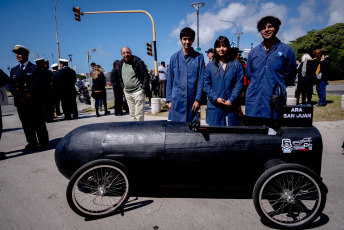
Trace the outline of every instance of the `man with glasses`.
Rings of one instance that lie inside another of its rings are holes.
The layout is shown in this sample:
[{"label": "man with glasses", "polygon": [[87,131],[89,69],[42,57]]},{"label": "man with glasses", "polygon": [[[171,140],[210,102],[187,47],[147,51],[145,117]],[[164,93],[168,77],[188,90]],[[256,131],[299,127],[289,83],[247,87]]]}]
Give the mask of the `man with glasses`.
[{"label": "man with glasses", "polygon": [[[250,82],[247,90],[246,99],[246,106],[245,110],[248,125],[270,125],[271,111],[269,104],[269,99],[275,85],[279,85],[281,87],[285,101],[287,97],[286,88],[292,82],[295,75],[296,63],[295,53],[291,47],[281,42],[276,36],[279,30],[281,22],[278,18],[271,16],[267,16],[258,21],[257,28],[263,38],[263,42],[249,52],[246,68],[246,76]],[[274,114],[274,118],[277,118],[277,114]]]}]

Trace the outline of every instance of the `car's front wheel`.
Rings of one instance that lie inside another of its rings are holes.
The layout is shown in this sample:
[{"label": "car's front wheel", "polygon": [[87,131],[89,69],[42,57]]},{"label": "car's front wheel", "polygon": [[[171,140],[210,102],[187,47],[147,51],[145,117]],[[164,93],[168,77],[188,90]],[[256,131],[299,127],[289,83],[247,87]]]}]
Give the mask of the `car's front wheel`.
[{"label": "car's front wheel", "polygon": [[127,201],[129,197],[129,182],[126,168],[121,164],[112,160],[103,159],[93,161],[83,166],[74,173],[69,182],[66,194],[68,203],[72,210],[78,214],[85,217],[104,216],[111,214],[122,207]]},{"label": "car's front wheel", "polygon": [[272,226],[284,229],[294,229],[301,228],[313,222],[323,211],[326,201],[327,190],[320,177],[311,170],[301,165],[293,164],[281,164],[271,168],[264,172],[256,182],[253,193],[253,199],[255,208],[263,221]]}]

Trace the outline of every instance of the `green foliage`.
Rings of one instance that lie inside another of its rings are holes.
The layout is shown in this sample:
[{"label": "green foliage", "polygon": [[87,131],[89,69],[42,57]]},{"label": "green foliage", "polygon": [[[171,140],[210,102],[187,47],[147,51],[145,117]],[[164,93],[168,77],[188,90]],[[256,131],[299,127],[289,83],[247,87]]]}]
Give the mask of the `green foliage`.
[{"label": "green foliage", "polygon": [[331,62],[331,73],[330,80],[335,80],[344,79],[344,23],[339,23],[320,30],[314,30],[308,31],[306,35],[298,38],[290,44],[296,54],[296,58],[301,58],[304,53],[308,53],[312,55],[313,51],[317,49],[322,49],[325,53],[329,55]]},{"label": "green foliage", "polygon": [[86,76],[85,75],[77,74],[77,78],[81,80],[86,79]]}]

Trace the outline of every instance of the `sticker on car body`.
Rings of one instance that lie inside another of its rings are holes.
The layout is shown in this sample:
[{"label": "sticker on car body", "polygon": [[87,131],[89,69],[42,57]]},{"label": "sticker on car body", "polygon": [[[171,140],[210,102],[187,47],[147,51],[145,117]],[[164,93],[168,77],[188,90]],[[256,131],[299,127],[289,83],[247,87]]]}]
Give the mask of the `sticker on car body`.
[{"label": "sticker on car body", "polygon": [[308,138],[304,138],[301,140],[291,141],[291,139],[282,139],[282,145],[281,145],[283,154],[284,153],[290,153],[294,150],[303,151],[308,151],[312,150],[312,141],[311,137],[306,137]]}]

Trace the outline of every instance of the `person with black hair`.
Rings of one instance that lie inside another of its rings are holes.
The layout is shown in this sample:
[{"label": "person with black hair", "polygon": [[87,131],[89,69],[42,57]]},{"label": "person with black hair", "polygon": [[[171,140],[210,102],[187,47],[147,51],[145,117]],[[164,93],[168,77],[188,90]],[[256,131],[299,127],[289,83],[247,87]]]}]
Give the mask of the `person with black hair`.
[{"label": "person with black hair", "polygon": [[172,55],[170,59],[166,91],[166,102],[168,103],[169,113],[168,119],[172,121],[187,122],[191,122],[196,117],[198,109],[200,108],[200,103],[203,90],[204,60],[203,55],[195,51],[192,47],[195,37],[195,31],[188,27],[181,29],[180,36],[180,41],[182,45],[182,49]]},{"label": "person with black hair", "polygon": [[70,62],[66,59],[59,59],[60,66],[60,70],[58,71],[57,82],[57,87],[61,100],[62,108],[65,116],[64,120],[78,119],[78,112],[76,98],[77,90],[76,92],[75,84],[77,79],[76,74],[76,72],[68,66],[68,62]]},{"label": "person with black hair", "polygon": [[166,62],[162,61],[160,66],[158,67],[159,79],[159,94],[160,98],[166,98],[166,90],[167,74],[167,69],[165,67],[165,63]]},{"label": "person with black hair", "polygon": [[234,59],[233,52],[236,52],[230,47],[230,43],[227,37],[220,35],[214,44],[214,61],[209,63],[208,64],[205,70],[204,79],[204,87],[207,97],[207,103],[206,122],[211,126],[230,126],[239,125],[240,121],[239,117],[240,97],[243,87],[243,69],[241,63]]},{"label": "person with black hair", "polygon": [[110,80],[112,84],[114,96],[115,102],[114,100],[115,105],[114,106],[114,110],[115,116],[122,116],[123,114],[123,108],[122,110],[123,104],[123,90],[121,87],[119,77],[119,65],[120,61],[119,60],[115,60],[113,64],[113,68],[110,74]]},{"label": "person with black hair", "polygon": [[[245,113],[246,113],[248,124],[257,125],[270,125],[271,111],[269,103],[269,99],[275,85],[279,85],[281,87],[285,101],[287,97],[286,88],[294,79],[296,67],[296,58],[293,49],[289,46],[281,42],[276,36],[279,30],[281,22],[278,18],[272,16],[268,16],[261,19],[257,24],[257,28],[263,38],[263,42],[249,52],[246,68],[246,77],[251,81],[247,89]],[[277,117],[277,113],[273,113],[273,118]]]}]

